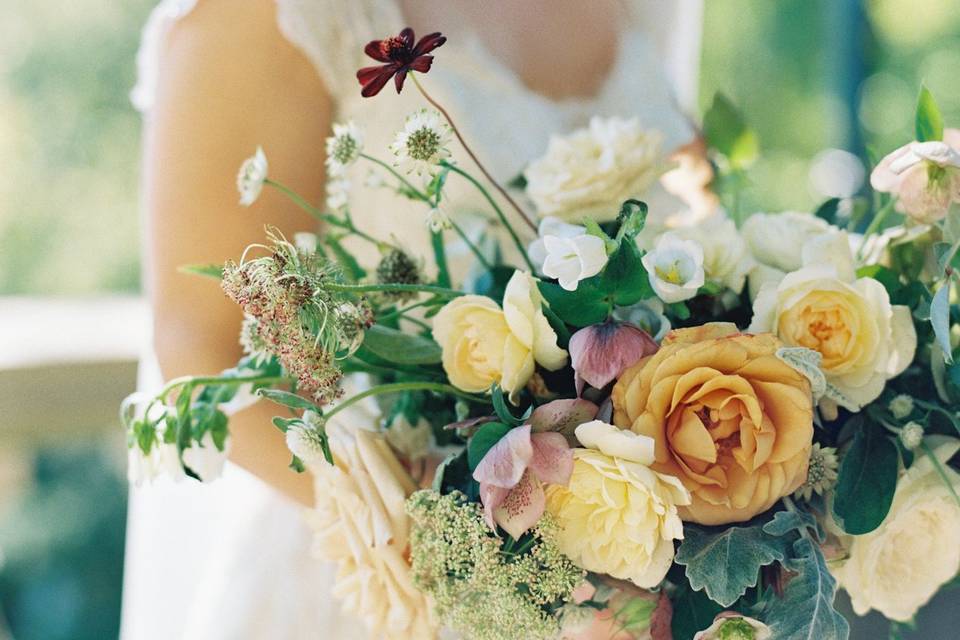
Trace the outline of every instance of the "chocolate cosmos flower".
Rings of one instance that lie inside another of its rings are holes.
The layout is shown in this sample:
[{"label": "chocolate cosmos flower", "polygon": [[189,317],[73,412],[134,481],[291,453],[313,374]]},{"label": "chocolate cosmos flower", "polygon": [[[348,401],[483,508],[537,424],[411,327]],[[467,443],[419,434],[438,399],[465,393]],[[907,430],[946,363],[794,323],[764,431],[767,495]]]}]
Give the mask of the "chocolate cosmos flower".
[{"label": "chocolate cosmos flower", "polygon": [[381,65],[361,68],[357,73],[357,77],[362,87],[362,97],[376,96],[389,80],[394,76],[397,93],[401,93],[406,75],[410,71],[425,73],[430,70],[434,58],[428,53],[445,43],[446,37],[437,32],[424,36],[414,46],[415,36],[414,31],[409,27],[402,30],[399,35],[382,40],[375,40],[368,43],[365,48],[365,53],[372,58],[385,64]]}]

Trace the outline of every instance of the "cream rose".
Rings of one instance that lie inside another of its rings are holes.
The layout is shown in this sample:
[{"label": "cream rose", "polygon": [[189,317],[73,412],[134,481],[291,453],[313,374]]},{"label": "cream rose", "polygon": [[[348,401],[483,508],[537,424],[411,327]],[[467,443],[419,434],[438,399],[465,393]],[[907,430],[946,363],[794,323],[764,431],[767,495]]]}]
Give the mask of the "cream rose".
[{"label": "cream rose", "polygon": [[654,587],[662,581],[673,560],[674,552],[673,540],[683,538],[683,530],[676,506],[690,504],[690,495],[677,478],[655,472],[647,466],[653,463],[653,442],[645,436],[622,432],[615,427],[594,420],[577,428],[577,437],[587,448],[574,450],[574,469],[567,486],[551,485],[547,487],[547,511],[553,515],[559,526],[558,544],[561,550],[584,569],[628,580],[643,588]]},{"label": "cream rose", "polygon": [[913,359],[917,340],[909,308],[891,304],[887,292],[879,282],[871,278],[856,278],[846,233],[836,233],[807,242],[803,251],[803,268],[787,275],[778,283],[770,282],[763,285],[754,302],[754,317],[749,332],[773,332],[788,346],[805,347],[820,352],[823,357],[821,367],[828,380],[846,400],[845,404],[852,410],[857,410],[878,397],[889,379],[901,373]]},{"label": "cream rose", "polygon": [[[854,537],[845,563],[834,572],[840,584],[850,595],[854,611],[860,616],[875,608],[889,619],[906,622],[946,583],[960,572],[960,545],[955,544],[960,536],[960,508],[929,458],[920,456],[909,470],[900,478],[890,511],[881,525],[870,533]],[[959,444],[954,441],[936,446],[933,453],[944,464],[960,448]],[[960,492],[960,474],[946,468],[948,479],[954,490]]]},{"label": "cream rose", "polygon": [[780,213],[756,213],[747,218],[743,225],[741,232],[754,259],[761,264],[785,272],[796,270],[802,266],[802,249],[807,240],[837,230],[824,220],[810,214],[789,211]]},{"label": "cream rose", "polygon": [[426,595],[415,587],[408,562],[410,521],[405,511],[405,499],[416,490],[416,485],[400,464],[381,435],[366,430],[347,427],[335,420],[326,426],[335,465],[319,463],[310,467],[316,477],[317,508],[310,515],[315,531],[315,553],[320,559],[337,563],[337,573],[332,593],[340,602],[343,610],[362,619],[372,635],[392,640],[416,640],[436,637],[438,625]]},{"label": "cream rose", "polygon": [[542,311],[543,299],[537,288],[535,279],[527,273],[518,271],[514,273],[505,290],[502,309],[492,300],[483,296],[469,295],[456,298],[445,306],[434,319],[433,335],[442,348],[443,366],[452,384],[466,392],[486,392],[495,382],[512,395],[518,393],[531,377],[537,363],[549,370],[557,370],[567,362],[567,352],[557,346],[557,337]]},{"label": "cream rose", "polygon": [[546,154],[528,167],[525,173],[527,194],[533,202],[540,216],[555,216],[578,224],[587,216],[599,221],[611,220],[616,216],[623,201],[643,194],[658,178],[663,162],[661,150],[662,133],[642,128],[638,119],[603,118],[593,117],[588,127],[562,137],[558,136],[551,138]]}]

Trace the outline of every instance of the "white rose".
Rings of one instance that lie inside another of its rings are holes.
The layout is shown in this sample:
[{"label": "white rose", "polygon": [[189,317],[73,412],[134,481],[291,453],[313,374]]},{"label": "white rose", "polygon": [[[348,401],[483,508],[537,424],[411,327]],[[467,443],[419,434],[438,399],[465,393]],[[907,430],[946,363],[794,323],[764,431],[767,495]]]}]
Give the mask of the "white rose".
[{"label": "white rose", "polygon": [[813,215],[797,212],[784,212],[780,213],[757,213],[751,216],[744,222],[741,232],[754,259],[761,264],[786,272],[800,268],[802,247],[808,239],[830,232],[833,228],[824,220]]},{"label": "white rose", "polygon": [[623,201],[643,194],[658,178],[663,164],[661,150],[662,136],[661,132],[642,129],[638,119],[604,118],[594,117],[587,128],[578,130],[566,136],[552,136],[545,155],[530,165],[525,172],[527,183],[526,192],[535,205],[540,216],[554,216],[578,222],[587,217],[602,221],[614,219]]},{"label": "white rose", "polygon": [[580,280],[594,276],[602,271],[608,260],[604,239],[587,233],[585,227],[568,224],[557,218],[549,216],[540,221],[539,238],[529,246],[529,255],[534,264],[539,266],[540,273],[548,277],[557,279],[562,287],[569,291],[575,291]]},{"label": "white rose", "polygon": [[755,265],[745,240],[738,231],[734,222],[721,213],[716,213],[701,220],[695,225],[676,229],[672,232],[679,237],[697,242],[703,250],[704,257],[703,264],[706,278],[720,284],[738,294],[742,291],[748,274]]},{"label": "white rose", "polygon": [[788,346],[814,349],[822,355],[821,367],[827,379],[849,402],[843,403],[853,411],[878,398],[888,380],[900,374],[911,362],[916,349],[917,339],[909,309],[904,306],[892,305],[887,292],[879,282],[871,278],[856,278],[853,260],[846,233],[840,232],[808,241],[802,251],[803,268],[786,275],[780,282],[770,281],[761,288],[754,302],[754,316],[748,331],[752,333],[773,332]]},{"label": "white rose", "polygon": [[[853,538],[847,561],[834,572],[840,584],[850,595],[854,611],[861,616],[874,608],[892,620],[908,622],[942,585],[953,578],[960,570],[960,546],[955,542],[960,536],[960,508],[931,461],[921,455],[899,480],[891,508],[886,518],[876,530]],[[944,464],[960,448],[960,444],[953,441],[935,447],[934,454]],[[960,475],[945,467],[948,479],[954,490],[960,492]]]},{"label": "white rose", "polygon": [[653,250],[643,256],[642,262],[647,270],[650,283],[659,298],[667,303],[674,303],[693,298],[705,281],[704,254],[702,247],[696,242],[678,237],[675,232],[668,232],[658,237]]}]

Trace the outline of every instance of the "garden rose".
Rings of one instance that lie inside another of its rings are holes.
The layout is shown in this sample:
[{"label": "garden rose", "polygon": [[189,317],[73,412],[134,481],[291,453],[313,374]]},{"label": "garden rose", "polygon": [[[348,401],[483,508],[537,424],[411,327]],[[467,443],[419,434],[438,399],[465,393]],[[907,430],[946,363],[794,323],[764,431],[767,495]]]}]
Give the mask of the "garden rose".
[{"label": "garden rose", "polygon": [[743,335],[732,324],[712,323],[700,327],[671,331],[664,340],[659,351],[628,369],[613,388],[614,423],[655,439],[655,471],[678,477],[692,494],[692,504],[679,508],[682,519],[710,525],[744,521],[771,507],[777,500],[799,488],[806,476],[813,432],[811,391],[808,379],[775,356],[782,344],[773,335]]},{"label": "garden rose", "polygon": [[802,249],[807,240],[836,230],[824,220],[811,214],[788,211],[779,213],[756,213],[747,218],[743,225],[741,232],[754,259],[761,264],[785,272],[796,270],[802,266]]},{"label": "garden rose", "polygon": [[674,554],[673,540],[684,537],[677,508],[690,502],[690,495],[677,478],[655,472],[649,466],[653,461],[652,443],[647,437],[625,432],[597,420],[577,427],[577,436],[587,448],[574,449],[574,469],[567,486],[551,485],[547,487],[547,510],[556,520],[560,528],[558,543],[563,552],[585,569],[628,580],[641,587],[648,588],[660,584],[671,564]]},{"label": "garden rose", "polygon": [[[899,480],[891,509],[882,524],[870,533],[853,537],[847,561],[834,572],[840,584],[850,595],[853,608],[858,615],[864,615],[871,609],[876,609],[889,619],[906,622],[913,618],[919,608],[928,602],[943,584],[952,579],[960,570],[960,547],[955,542],[960,536],[960,508],[929,458],[921,455]],[[944,464],[960,447],[956,441],[935,446],[934,453],[943,464],[949,481],[955,491],[960,492],[960,475]]]},{"label": "garden rose", "polygon": [[804,248],[803,268],[787,275],[778,283],[770,282],[763,285],[754,302],[754,317],[750,327],[751,332],[773,331],[787,346],[804,347],[818,351],[823,356],[821,367],[830,383],[849,401],[845,403],[851,410],[856,410],[880,396],[887,380],[901,373],[913,359],[917,340],[909,308],[890,304],[889,294],[879,282],[871,278],[856,278],[846,233],[836,233],[807,242]]},{"label": "garden rose", "polygon": [[638,119],[605,118],[593,117],[588,127],[564,136],[552,136],[545,155],[531,164],[524,173],[527,183],[526,191],[536,207],[539,216],[553,216],[579,224],[586,216],[602,222],[615,218],[623,201],[640,196],[654,183],[660,173],[662,161],[661,150],[662,136],[660,132],[642,129]]},{"label": "garden rose", "polygon": [[557,370],[566,363],[567,353],[557,345],[557,337],[542,311],[542,298],[536,286],[536,280],[529,274],[517,271],[506,286],[502,308],[486,296],[468,295],[456,298],[446,305],[434,318],[433,335],[442,348],[443,366],[452,384],[466,392],[485,392],[496,382],[511,395],[519,392],[531,377],[537,363],[550,370]]}]

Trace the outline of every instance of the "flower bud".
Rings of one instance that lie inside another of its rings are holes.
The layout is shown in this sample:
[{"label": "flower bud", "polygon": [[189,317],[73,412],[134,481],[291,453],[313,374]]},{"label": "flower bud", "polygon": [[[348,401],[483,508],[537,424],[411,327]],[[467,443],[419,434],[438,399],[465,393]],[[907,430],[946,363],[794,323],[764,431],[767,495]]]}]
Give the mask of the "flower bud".
[{"label": "flower bud", "polygon": [[888,407],[889,410],[895,419],[902,420],[911,414],[914,408],[914,403],[912,398],[905,394],[899,394],[890,401]]},{"label": "flower bud", "polygon": [[[420,266],[410,255],[400,248],[392,248],[385,253],[376,270],[377,281],[382,284],[419,284],[422,280],[420,270]],[[412,292],[392,292],[383,295],[389,299],[399,301],[407,300],[416,295]]]},{"label": "flower bud", "polygon": [[924,427],[915,421],[911,421],[904,426],[900,433],[900,438],[904,448],[911,451],[918,447],[922,442],[924,434]]}]

